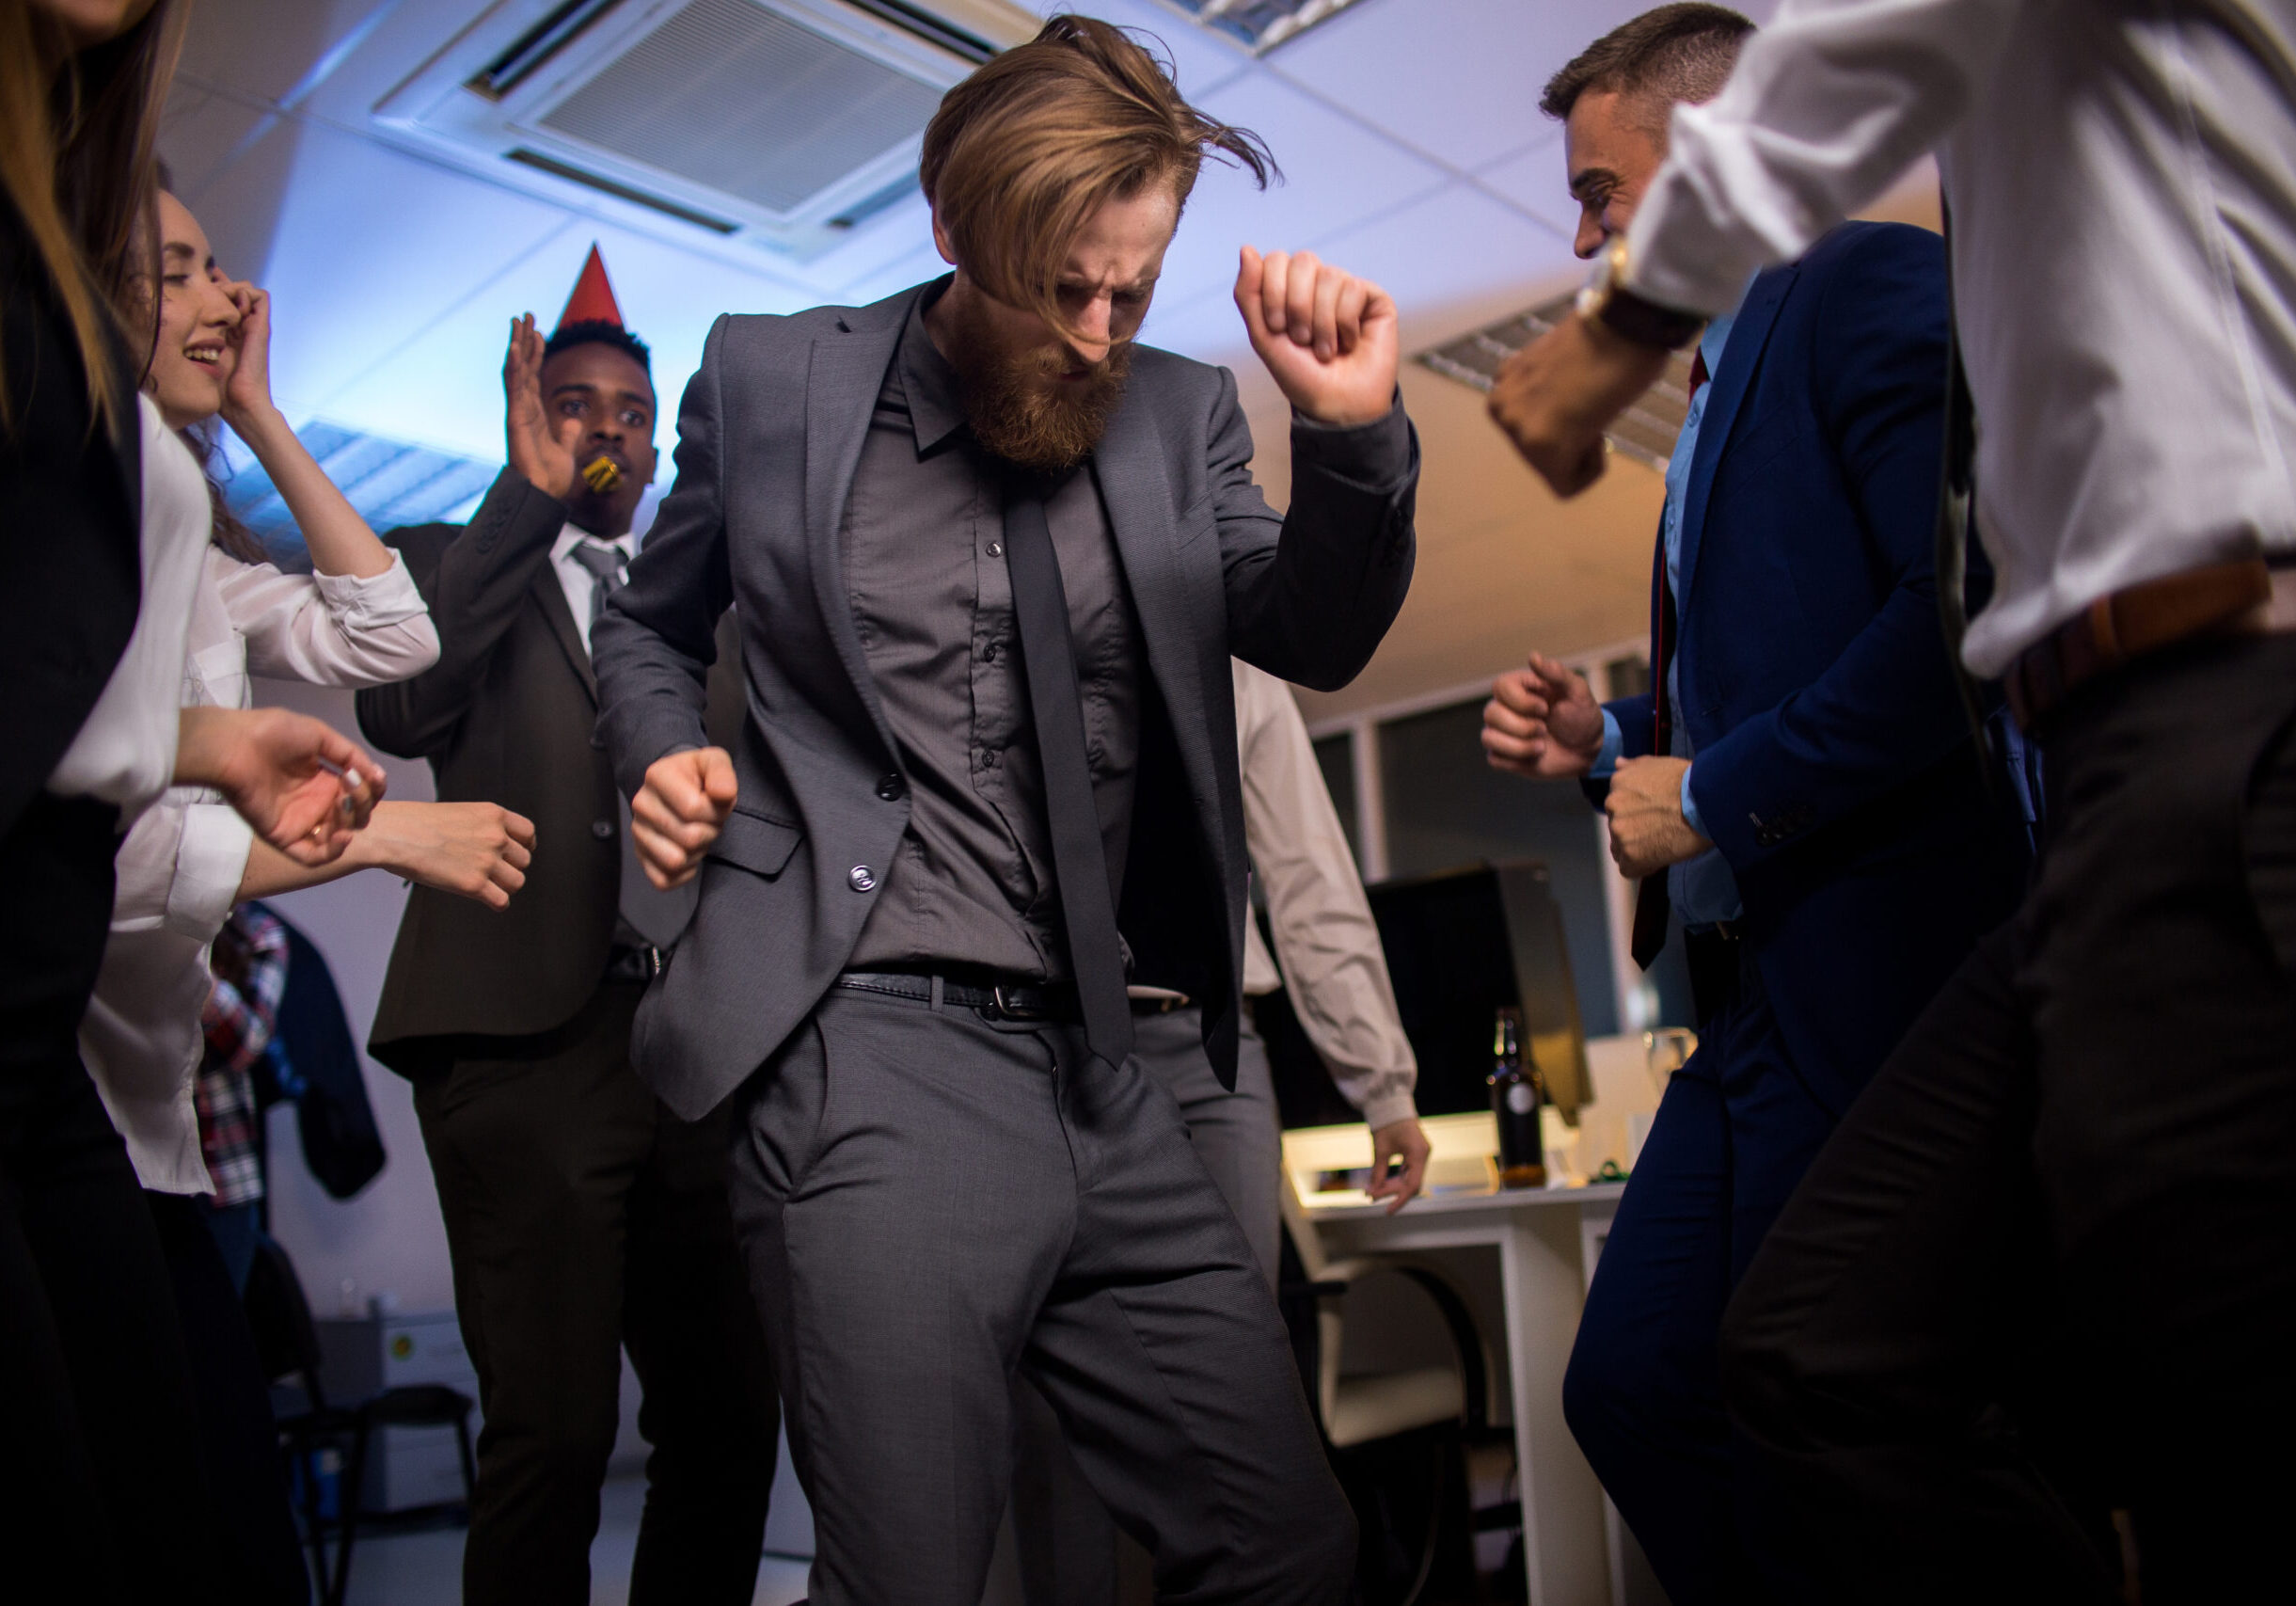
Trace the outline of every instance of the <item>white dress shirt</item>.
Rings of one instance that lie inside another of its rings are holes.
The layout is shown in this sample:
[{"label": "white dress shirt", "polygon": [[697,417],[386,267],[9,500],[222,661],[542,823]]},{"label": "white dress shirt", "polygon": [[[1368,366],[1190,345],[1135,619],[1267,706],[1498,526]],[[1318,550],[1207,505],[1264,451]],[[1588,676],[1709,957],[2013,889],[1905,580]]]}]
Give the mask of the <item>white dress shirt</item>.
[{"label": "white dress shirt", "polygon": [[213,524],[207,480],[187,448],[168,428],[150,397],[138,394],[137,406],[141,437],[140,603],[130,640],[91,712],[48,781],[47,791],[60,797],[90,797],[118,804],[123,830],[167,787],[174,771],[179,737],[179,693],[192,607]]},{"label": "white dress shirt", "polygon": [[627,533],[612,539],[595,536],[569,523],[552,548],[551,561],[587,652],[590,643],[593,595],[597,582],[591,572],[574,560],[571,553],[585,541],[618,549],[625,565],[636,550],[635,537]]},{"label": "white dress shirt", "polygon": [[1643,200],[1628,238],[1633,286],[1659,303],[1710,313],[1729,304],[1750,268],[1796,255],[1926,150],[1937,149],[1951,213],[1956,316],[1979,425],[1975,522],[1996,569],[1996,594],[1966,639],[1969,667],[1987,676],[2095,598],[2144,580],[2235,557],[2296,549],[2296,0],[1784,0],[1772,25],[1750,40],[1728,87],[1712,103],[1676,108],[1670,157]]},{"label": "white dress shirt", "polygon": [[1247,851],[1265,896],[1282,974],[1259,939],[1256,920],[1246,919],[1243,991],[1256,997],[1287,985],[1295,1013],[1341,1092],[1373,1130],[1415,1117],[1416,1057],[1401,1026],[1380,940],[1353,856],[1292,695],[1282,681],[1238,660],[1232,662]]},{"label": "white dress shirt", "polygon": [[[80,1032],[81,1052],[145,1186],[164,1193],[209,1192],[191,1092],[204,1046],[200,1016],[211,986],[208,951],[238,897],[254,835],[248,825],[212,790],[173,787],[142,814],[120,845],[113,924],[102,970]],[[440,644],[429,613],[401,558],[375,578],[286,574],[270,564],[248,564],[207,545],[167,707],[249,707],[251,674],[334,686],[366,686],[404,679],[435,663]]]}]

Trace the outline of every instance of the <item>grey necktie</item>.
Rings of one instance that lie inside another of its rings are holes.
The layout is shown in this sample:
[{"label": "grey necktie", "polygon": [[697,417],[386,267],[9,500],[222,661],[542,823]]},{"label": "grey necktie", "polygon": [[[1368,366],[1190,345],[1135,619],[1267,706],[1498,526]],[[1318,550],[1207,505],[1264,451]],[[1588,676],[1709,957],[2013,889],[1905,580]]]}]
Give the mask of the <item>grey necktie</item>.
[{"label": "grey necktie", "polygon": [[[666,892],[656,888],[645,877],[631,837],[629,803],[617,789],[621,846],[618,908],[628,931],[618,933],[618,940],[627,943],[634,937],[663,950],[673,946],[691,915],[699,895],[695,883]],[[586,538],[571,549],[570,557],[594,578],[588,617],[594,630],[609,598],[623,586],[625,558],[622,549]]]}]

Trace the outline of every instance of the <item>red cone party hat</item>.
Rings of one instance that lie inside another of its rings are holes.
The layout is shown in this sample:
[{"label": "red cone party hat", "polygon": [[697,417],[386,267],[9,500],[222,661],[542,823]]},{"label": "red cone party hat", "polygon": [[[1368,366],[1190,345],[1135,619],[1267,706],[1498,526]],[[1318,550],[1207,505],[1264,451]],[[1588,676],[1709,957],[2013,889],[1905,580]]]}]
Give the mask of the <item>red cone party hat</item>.
[{"label": "red cone party hat", "polygon": [[596,321],[623,327],[623,319],[597,246],[594,243],[574,290],[559,320],[558,328],[562,330],[573,324]]}]

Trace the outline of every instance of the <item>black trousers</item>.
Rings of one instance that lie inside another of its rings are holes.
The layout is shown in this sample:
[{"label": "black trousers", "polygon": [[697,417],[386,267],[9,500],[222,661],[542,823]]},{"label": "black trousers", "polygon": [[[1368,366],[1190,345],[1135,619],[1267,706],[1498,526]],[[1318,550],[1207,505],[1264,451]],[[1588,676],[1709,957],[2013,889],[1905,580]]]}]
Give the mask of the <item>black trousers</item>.
[{"label": "black trousers", "polygon": [[125,1150],[77,1056],[76,1034],[102,956],[112,913],[115,810],[106,805],[40,797],[0,841],[0,883],[8,901],[0,928],[0,1553],[12,1572],[69,1581],[54,1597],[78,1602],[221,1600],[191,1375],[160,1241]]},{"label": "black trousers", "polygon": [[199,1201],[193,1197],[146,1192],[172,1283],[194,1384],[206,1477],[221,1523],[215,1537],[233,1601],[242,1606],[303,1606],[312,1596],[267,1382],[241,1297]]},{"label": "black trousers", "polygon": [[1783,1487],[1797,1551],[1829,1575],[1827,1599],[2105,1601],[2118,1598],[2100,1509],[2130,1513],[2147,1606],[2286,1593],[2286,1516],[2296,1501],[2296,636],[2188,644],[2082,692],[2043,730],[2052,824],[2038,883],[2012,922],[1978,948],[1855,1105],[1766,1240],[1727,1313],[1722,1362],[1729,1408]]},{"label": "black trousers", "polygon": [[617,1429],[621,1350],[625,1344],[644,1391],[639,1424],[652,1450],[630,1594],[633,1606],[747,1606],[753,1592],[778,1447],[779,1410],[770,1360],[733,1232],[726,1189],[727,1116],[684,1123],[665,1109],[630,1069],[627,1046],[641,985],[608,981],[567,1026],[537,1038],[461,1042],[444,1068],[418,1081],[415,1100],[447,1227],[461,1329],[479,1375],[483,1412],[476,1500],[465,1552],[464,1598],[471,1606],[586,1606],[601,1484]]}]

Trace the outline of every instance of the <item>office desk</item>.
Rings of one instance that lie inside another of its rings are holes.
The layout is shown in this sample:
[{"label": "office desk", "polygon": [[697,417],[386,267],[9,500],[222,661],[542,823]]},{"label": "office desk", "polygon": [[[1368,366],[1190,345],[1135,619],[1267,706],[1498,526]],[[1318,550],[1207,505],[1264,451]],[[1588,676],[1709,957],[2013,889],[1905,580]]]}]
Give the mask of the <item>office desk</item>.
[{"label": "office desk", "polygon": [[1607,1520],[1604,1494],[1563,1420],[1560,1387],[1590,1277],[1623,1185],[1610,1184],[1570,1188],[1444,1194],[1417,1200],[1394,1217],[1371,1204],[1313,1207],[1307,1213],[1332,1256],[1490,1247],[1497,1251],[1505,1332],[1484,1337],[1503,1348],[1522,1493],[1524,1549],[1530,1606],[1614,1606],[1624,1598],[1623,1568],[1615,1517]]}]

